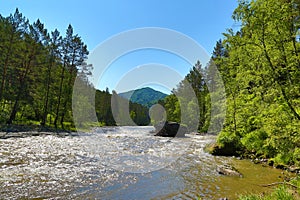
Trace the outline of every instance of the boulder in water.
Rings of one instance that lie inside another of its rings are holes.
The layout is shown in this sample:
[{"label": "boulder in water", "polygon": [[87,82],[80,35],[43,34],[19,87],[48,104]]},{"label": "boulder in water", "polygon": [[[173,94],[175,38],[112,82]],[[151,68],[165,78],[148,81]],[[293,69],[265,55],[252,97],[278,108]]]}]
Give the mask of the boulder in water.
[{"label": "boulder in water", "polygon": [[165,123],[162,122],[155,125],[155,136],[170,137],[184,137],[187,132],[187,128],[184,126],[183,126],[176,122],[170,122],[166,121]]}]

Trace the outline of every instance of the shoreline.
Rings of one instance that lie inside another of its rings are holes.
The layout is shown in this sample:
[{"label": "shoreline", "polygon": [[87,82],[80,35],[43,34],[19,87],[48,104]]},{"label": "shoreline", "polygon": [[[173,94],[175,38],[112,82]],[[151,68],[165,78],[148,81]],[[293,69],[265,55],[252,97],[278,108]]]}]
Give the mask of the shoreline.
[{"label": "shoreline", "polygon": [[0,139],[18,138],[22,138],[38,136],[44,136],[51,135],[61,137],[73,136],[77,136],[80,135],[76,132],[53,132],[49,131],[47,132],[43,131],[43,132],[32,131],[28,131],[22,132],[24,131],[16,132],[4,132],[0,131]]},{"label": "shoreline", "polygon": [[241,152],[235,150],[234,148],[226,147],[220,148],[217,143],[212,143],[207,145],[204,149],[205,151],[214,156],[233,157],[234,157],[241,160],[244,159],[250,160],[252,163],[264,166],[268,166],[285,171],[286,171],[299,175],[300,173],[300,166],[293,165],[277,164],[275,163],[273,158],[262,158],[253,154],[248,154],[244,152],[239,151]]},{"label": "shoreline", "polygon": [[71,136],[75,136],[79,134],[75,131],[73,131],[65,129],[56,129],[52,127],[36,125],[12,125],[2,124],[4,125],[0,125],[0,139],[17,138],[22,138],[34,136],[35,136],[55,135],[60,137]]}]

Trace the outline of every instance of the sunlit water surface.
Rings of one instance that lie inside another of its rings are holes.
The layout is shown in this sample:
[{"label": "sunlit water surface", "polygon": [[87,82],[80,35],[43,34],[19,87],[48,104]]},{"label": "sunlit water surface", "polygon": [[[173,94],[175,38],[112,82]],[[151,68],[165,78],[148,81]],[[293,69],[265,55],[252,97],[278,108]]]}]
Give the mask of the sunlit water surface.
[{"label": "sunlit water surface", "polygon": [[[217,199],[221,197],[227,197],[231,199],[236,199],[238,195],[253,192],[262,192],[267,189],[260,185],[279,181],[282,172],[272,168],[253,164],[249,161],[223,157],[215,157],[205,153],[203,149],[205,145],[214,141],[216,137],[210,136],[201,136],[189,133],[186,138],[168,138],[154,137],[150,132],[153,127],[117,127],[97,129],[91,133],[82,134],[78,136],[60,137],[52,135],[21,138],[13,138],[0,140],[0,199],[34,199],[153,199],[199,199]],[[217,165],[228,164],[232,165],[244,174],[244,178],[222,176],[216,171]]]}]

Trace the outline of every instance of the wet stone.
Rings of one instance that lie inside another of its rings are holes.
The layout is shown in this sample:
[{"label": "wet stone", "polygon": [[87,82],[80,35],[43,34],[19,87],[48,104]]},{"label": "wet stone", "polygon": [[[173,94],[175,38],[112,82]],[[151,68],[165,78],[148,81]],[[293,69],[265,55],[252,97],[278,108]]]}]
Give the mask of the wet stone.
[{"label": "wet stone", "polygon": [[7,133],[5,136],[5,138],[9,138],[16,137],[18,138],[25,137],[25,134],[21,132],[9,132],[11,133]]},{"label": "wet stone", "polygon": [[0,139],[6,138],[5,137],[6,133],[4,132],[0,132]]}]

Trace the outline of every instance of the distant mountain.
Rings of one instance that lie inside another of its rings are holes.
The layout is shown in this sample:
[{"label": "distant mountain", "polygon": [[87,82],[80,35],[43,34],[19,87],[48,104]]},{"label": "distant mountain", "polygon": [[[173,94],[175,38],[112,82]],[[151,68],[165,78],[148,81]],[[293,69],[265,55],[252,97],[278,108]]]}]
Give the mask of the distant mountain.
[{"label": "distant mountain", "polygon": [[131,101],[132,102],[140,104],[145,106],[150,107],[156,103],[160,100],[165,98],[168,95],[158,91],[157,91],[149,87],[145,87],[147,88],[143,88],[135,90],[128,91],[128,92],[121,93],[117,94],[122,97]]}]

